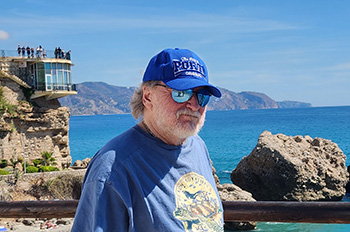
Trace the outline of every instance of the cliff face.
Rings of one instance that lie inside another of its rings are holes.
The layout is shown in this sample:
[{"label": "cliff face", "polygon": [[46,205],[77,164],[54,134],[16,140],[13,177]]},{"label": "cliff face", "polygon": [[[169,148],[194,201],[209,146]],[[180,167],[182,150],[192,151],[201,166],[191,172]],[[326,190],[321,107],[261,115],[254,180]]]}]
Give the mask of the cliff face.
[{"label": "cliff face", "polygon": [[69,167],[72,159],[70,155],[68,134],[69,128],[69,121],[70,113],[68,108],[61,106],[57,99],[48,101],[41,98],[28,102],[20,85],[7,78],[0,79],[2,92],[2,101],[7,103],[0,112],[0,158],[8,160],[13,159],[15,160],[23,158],[29,165],[35,159],[41,158],[41,152],[53,152],[52,157],[56,159],[57,167],[61,169],[65,167]]}]

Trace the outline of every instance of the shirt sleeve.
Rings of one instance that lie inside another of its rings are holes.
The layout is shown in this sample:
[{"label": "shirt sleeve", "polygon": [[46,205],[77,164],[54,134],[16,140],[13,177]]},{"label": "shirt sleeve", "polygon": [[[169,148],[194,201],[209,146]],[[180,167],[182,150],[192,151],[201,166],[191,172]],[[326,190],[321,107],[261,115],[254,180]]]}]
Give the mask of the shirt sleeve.
[{"label": "shirt sleeve", "polygon": [[124,231],[122,232],[128,231],[129,223],[128,210],[119,194],[108,184],[102,181],[94,181],[85,183],[78,207],[76,212],[73,226],[71,232],[87,232],[117,231],[115,232]]}]

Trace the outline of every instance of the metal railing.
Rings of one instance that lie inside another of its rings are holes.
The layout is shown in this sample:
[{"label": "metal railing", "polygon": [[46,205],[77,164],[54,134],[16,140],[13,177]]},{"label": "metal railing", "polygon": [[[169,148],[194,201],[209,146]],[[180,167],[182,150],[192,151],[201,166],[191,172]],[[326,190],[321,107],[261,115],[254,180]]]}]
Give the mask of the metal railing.
[{"label": "metal railing", "polygon": [[24,54],[22,52],[20,53],[19,54],[17,50],[6,50],[0,49],[0,57],[17,57],[36,58],[51,58],[66,59],[71,60],[71,52],[68,56],[66,52],[58,54],[55,50],[45,50],[45,53],[41,52],[37,53],[35,49],[34,53],[30,52],[29,55],[26,50]]},{"label": "metal railing", "polygon": [[224,221],[246,221],[269,222],[278,222],[301,223],[322,223],[345,224],[350,224],[350,202],[299,202],[277,201],[235,201],[230,201],[226,202],[223,202],[224,210]]},{"label": "metal railing", "polygon": [[[279,222],[302,223],[319,223],[342,224],[350,224],[350,202],[298,202],[276,201],[223,201],[224,213],[224,218],[225,222],[232,222],[236,221],[241,222],[251,221],[264,222]],[[73,218],[78,204],[78,200],[70,200],[68,201],[28,201],[0,202],[0,218]]]},{"label": "metal railing", "polygon": [[76,84],[61,84],[63,85],[55,84],[50,84],[52,85],[44,84],[36,84],[38,85],[33,85],[34,89],[40,91],[76,91]]}]

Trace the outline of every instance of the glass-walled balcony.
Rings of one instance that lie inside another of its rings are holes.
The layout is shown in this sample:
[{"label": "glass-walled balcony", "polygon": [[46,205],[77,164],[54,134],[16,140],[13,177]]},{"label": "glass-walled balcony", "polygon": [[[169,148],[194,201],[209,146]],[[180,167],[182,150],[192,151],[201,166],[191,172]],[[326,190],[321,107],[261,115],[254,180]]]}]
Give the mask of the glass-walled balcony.
[{"label": "glass-walled balcony", "polygon": [[41,97],[44,97],[49,100],[77,94],[76,87],[72,82],[71,68],[74,64],[70,61],[70,51],[66,53],[61,50],[54,51],[54,58],[45,55],[39,52],[37,56],[30,55],[26,56],[22,53],[18,53],[18,56],[7,56],[10,54],[5,54],[5,50],[1,50],[0,63],[0,70],[6,77],[12,79],[21,85],[26,88],[32,88],[34,91],[30,98],[33,99]]},{"label": "glass-walled balcony", "polygon": [[75,91],[72,86],[71,77],[71,64],[67,63],[51,62],[39,62],[31,65],[32,72],[34,75],[34,90],[49,91],[57,90],[70,91]]}]

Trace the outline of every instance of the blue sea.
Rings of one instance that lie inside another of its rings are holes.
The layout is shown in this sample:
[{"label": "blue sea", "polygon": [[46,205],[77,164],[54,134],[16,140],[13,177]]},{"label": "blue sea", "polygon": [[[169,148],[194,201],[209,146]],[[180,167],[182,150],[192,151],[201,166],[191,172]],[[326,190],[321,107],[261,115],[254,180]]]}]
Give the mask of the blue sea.
[{"label": "blue sea", "polygon": [[[230,176],[231,172],[242,158],[250,153],[254,148],[261,133],[266,130],[272,132],[272,134],[282,133],[289,136],[294,136],[298,135],[325,138],[337,143],[347,157],[346,166],[350,165],[350,106],[344,106],[342,107],[319,107],[292,109],[270,109],[248,110],[218,111],[208,111],[207,114],[205,125],[201,131],[200,135],[206,143],[221,183],[231,183]],[[129,114],[121,115],[72,116],[70,119],[70,147],[73,160],[82,160],[87,157],[92,157],[98,150],[102,146],[109,140],[133,126],[137,121]],[[258,229],[255,231],[264,231],[279,232],[288,231],[292,232],[297,231],[307,232],[318,231],[339,231],[341,232],[350,231],[350,225],[334,224],[258,223]]]}]

